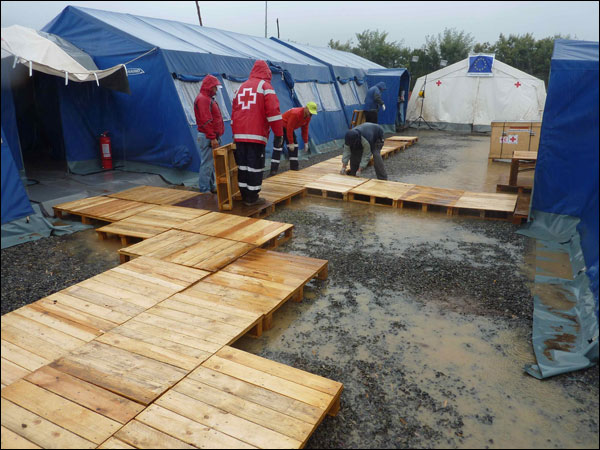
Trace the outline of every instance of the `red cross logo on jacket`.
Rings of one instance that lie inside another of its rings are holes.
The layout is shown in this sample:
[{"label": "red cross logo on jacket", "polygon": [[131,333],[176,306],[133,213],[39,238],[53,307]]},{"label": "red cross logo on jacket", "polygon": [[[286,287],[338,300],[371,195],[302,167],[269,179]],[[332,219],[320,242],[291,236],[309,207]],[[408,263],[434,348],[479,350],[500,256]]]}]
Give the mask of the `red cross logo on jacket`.
[{"label": "red cross logo on jacket", "polygon": [[238,94],[238,102],[242,105],[242,109],[250,109],[251,104],[256,104],[256,98],[257,94],[251,90],[253,89],[251,88],[243,88],[245,89],[241,92],[243,93]]}]

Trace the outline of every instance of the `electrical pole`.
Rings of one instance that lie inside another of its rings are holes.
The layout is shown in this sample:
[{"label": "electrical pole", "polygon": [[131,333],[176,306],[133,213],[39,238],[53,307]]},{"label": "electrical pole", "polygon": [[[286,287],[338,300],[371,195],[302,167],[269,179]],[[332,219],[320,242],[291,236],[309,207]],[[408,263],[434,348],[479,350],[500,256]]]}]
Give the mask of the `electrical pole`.
[{"label": "electrical pole", "polygon": [[265,38],[267,38],[267,3],[269,2],[265,1]]},{"label": "electrical pole", "polygon": [[195,2],[197,8],[197,12],[199,20],[199,22],[200,26],[203,26],[201,16],[200,10],[199,3],[200,2],[196,1]]},{"label": "electrical pole", "polygon": [[277,35],[278,39],[280,38],[280,34],[279,23],[278,17],[276,20],[277,26]]}]

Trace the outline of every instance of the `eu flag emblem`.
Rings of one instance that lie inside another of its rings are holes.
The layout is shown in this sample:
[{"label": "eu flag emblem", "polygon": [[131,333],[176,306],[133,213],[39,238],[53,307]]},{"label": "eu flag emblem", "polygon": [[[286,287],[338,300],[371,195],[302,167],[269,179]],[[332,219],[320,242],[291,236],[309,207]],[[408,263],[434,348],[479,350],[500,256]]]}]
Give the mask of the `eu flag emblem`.
[{"label": "eu flag emblem", "polygon": [[476,55],[478,56],[469,56],[469,66],[467,74],[475,76],[493,76],[492,69],[494,58],[494,56]]}]

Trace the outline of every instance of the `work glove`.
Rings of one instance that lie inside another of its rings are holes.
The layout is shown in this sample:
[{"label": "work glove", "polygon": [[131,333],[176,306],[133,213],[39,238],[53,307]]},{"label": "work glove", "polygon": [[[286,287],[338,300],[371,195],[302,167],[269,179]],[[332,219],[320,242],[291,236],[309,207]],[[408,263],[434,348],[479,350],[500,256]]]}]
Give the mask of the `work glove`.
[{"label": "work glove", "polygon": [[347,171],[347,166],[345,165],[343,165],[341,170],[340,173],[342,175],[346,175]]},{"label": "work glove", "polygon": [[310,151],[309,149],[309,145],[307,142],[305,145],[304,151],[307,153],[311,152]]},{"label": "work glove", "polygon": [[276,136],[275,135],[274,142],[273,146],[276,148],[282,148],[283,144],[283,136]]},{"label": "work glove", "polygon": [[385,104],[382,104],[382,110],[385,111],[386,109],[386,108]]}]

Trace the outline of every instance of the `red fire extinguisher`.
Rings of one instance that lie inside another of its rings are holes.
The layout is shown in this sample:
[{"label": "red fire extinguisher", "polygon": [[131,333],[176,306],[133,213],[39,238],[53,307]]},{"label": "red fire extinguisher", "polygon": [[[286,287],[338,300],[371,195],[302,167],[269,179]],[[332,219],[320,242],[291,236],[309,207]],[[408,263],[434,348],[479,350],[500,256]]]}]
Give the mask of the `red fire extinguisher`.
[{"label": "red fire extinguisher", "polygon": [[112,154],[111,143],[110,138],[108,135],[108,131],[106,131],[100,135],[100,145],[101,151],[102,169],[113,169]]}]

